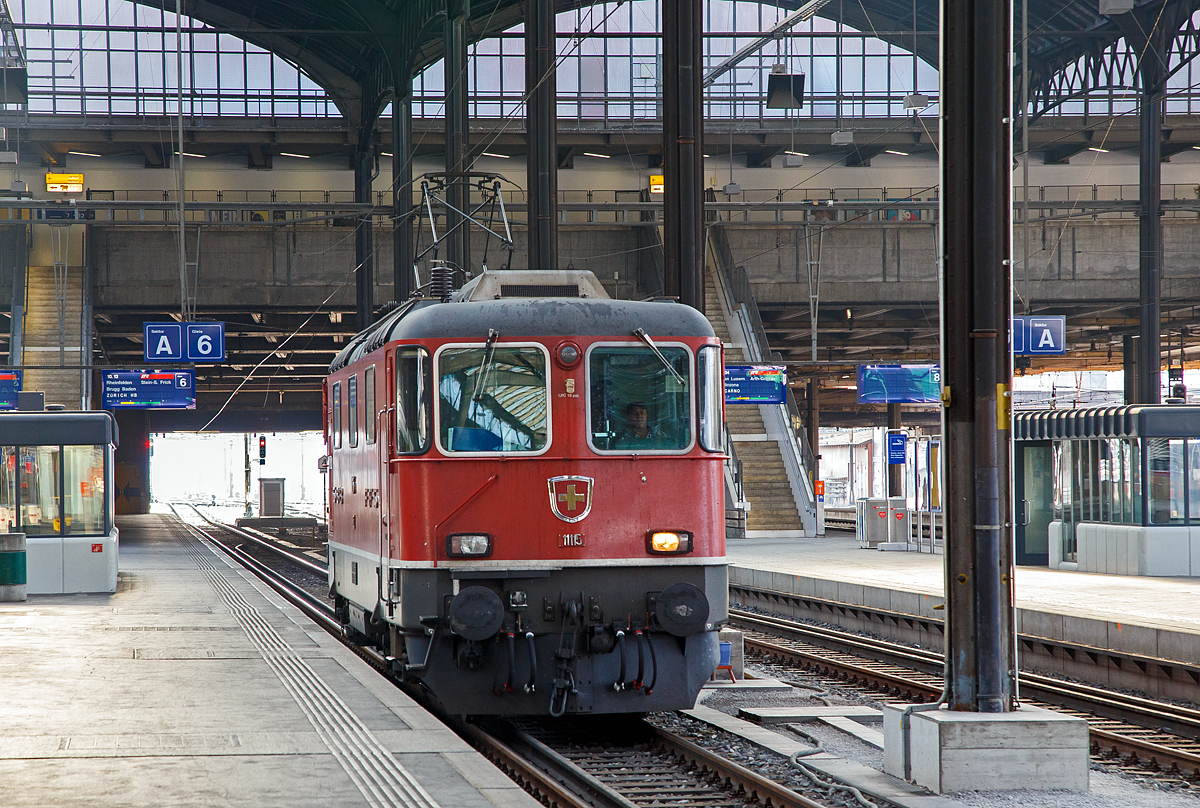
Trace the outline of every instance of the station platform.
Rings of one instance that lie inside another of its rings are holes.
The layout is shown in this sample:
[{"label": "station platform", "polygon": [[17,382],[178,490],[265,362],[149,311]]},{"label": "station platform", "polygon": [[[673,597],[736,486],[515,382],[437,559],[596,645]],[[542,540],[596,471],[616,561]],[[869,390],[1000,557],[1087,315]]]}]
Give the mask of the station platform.
[{"label": "station platform", "polygon": [[[1076,644],[1085,648],[1195,664],[1200,658],[1200,578],[1159,578],[1063,571],[1021,566],[1014,572],[1018,633]],[[731,588],[741,586],[940,621],[944,614],[939,608],[944,602],[943,555],[862,549],[852,532],[831,531],[823,538],[758,538],[727,541]],[[940,649],[940,632],[919,627],[908,631],[908,635],[896,638]],[[883,623],[849,615],[847,627],[877,632]],[[1114,670],[1110,684],[1122,681],[1120,672]],[[1060,672],[1069,670],[1070,662],[1055,664]]]},{"label": "station platform", "polygon": [[257,808],[308,806],[455,806],[535,808],[538,804],[489,762],[350,651],[257,580],[165,515],[120,517],[120,575],[115,595],[32,596],[27,603],[0,603],[0,803],[9,808],[28,806],[253,806]]}]

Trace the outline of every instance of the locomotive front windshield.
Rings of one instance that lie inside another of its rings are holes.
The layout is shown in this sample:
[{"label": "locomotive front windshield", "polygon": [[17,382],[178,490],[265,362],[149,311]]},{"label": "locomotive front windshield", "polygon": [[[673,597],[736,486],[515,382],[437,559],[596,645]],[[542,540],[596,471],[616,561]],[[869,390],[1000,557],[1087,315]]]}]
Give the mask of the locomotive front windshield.
[{"label": "locomotive front windshield", "polygon": [[448,452],[539,452],[546,448],[548,437],[548,397],[545,353],[540,348],[497,346],[488,347],[452,348],[443,350],[438,357],[440,437],[442,448]]},{"label": "locomotive front windshield", "polygon": [[647,347],[597,346],[589,354],[589,405],[590,437],[592,445],[597,451],[632,452],[677,452],[687,450],[691,443],[690,392],[688,388],[690,364],[688,351],[680,347],[660,346],[658,355]]}]

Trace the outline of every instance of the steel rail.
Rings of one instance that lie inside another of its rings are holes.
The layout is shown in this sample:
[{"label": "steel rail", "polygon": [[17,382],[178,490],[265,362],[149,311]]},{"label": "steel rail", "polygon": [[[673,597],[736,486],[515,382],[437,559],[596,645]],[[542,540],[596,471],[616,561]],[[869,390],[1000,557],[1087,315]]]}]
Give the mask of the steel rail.
[{"label": "steel rail", "polygon": [[319,575],[328,575],[328,566],[319,564],[306,557],[290,551],[265,538],[256,535],[239,527],[216,521],[210,519],[193,504],[187,503],[207,524],[236,534],[240,537],[255,544],[284,557],[293,563]]},{"label": "steel rail", "polygon": [[[1022,674],[1022,694],[1087,720],[1094,750],[1110,750],[1163,767],[1191,771],[1200,778],[1200,746],[1194,739],[1200,736],[1200,711],[1033,674]],[[913,670],[910,660],[922,666],[914,671],[925,675],[935,665],[940,676],[941,655],[829,629],[812,627],[776,618],[767,618],[738,610],[730,610],[731,621],[774,633],[785,632],[785,639],[819,646],[832,637],[838,654],[852,653],[854,648],[886,665]],[[940,681],[921,681],[894,671],[883,671],[807,649],[794,649],[759,638],[746,638],[747,648],[833,672],[895,692],[911,692],[934,698],[940,691]],[[1129,727],[1112,727],[1113,722],[1127,723]]]},{"label": "steel rail", "polygon": [[827,806],[810,799],[782,785],[659,727],[652,727],[659,742],[676,755],[699,767],[715,772],[722,778],[742,788],[746,794],[756,797],[759,804],[777,806],[796,806],[800,808],[827,808]]}]

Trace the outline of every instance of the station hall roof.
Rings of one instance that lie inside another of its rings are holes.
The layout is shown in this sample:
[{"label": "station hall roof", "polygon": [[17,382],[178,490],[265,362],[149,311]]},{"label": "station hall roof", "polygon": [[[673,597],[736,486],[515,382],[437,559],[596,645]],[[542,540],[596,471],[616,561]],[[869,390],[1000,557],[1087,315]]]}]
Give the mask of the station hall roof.
[{"label": "station hall roof", "polygon": [[[440,59],[442,50],[442,21],[447,4],[467,4],[470,40],[483,39],[519,24],[524,18],[524,0],[261,0],[188,0],[186,14],[218,29],[228,30],[295,63],[328,92],[350,123],[374,118],[390,95],[394,77],[409,76]],[[1125,35],[1118,16],[1100,14],[1095,0],[1040,0],[1029,4],[1029,45],[1032,88],[1045,83],[1058,71],[1089,54],[1098,54]],[[838,21],[912,52],[935,67],[939,62],[939,0],[832,0],[819,9],[816,15]],[[1152,21],[1181,20],[1200,7],[1200,0],[1135,0],[1134,13]],[[134,0],[141,4],[173,11],[174,0]],[[575,0],[557,0],[559,12],[586,4]],[[780,0],[773,4],[790,11],[802,3]]]}]

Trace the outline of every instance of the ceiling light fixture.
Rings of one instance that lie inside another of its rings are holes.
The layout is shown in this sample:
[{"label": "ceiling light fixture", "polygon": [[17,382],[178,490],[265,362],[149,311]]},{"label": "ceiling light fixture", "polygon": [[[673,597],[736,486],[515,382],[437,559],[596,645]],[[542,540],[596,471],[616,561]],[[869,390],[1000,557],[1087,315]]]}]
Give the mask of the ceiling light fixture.
[{"label": "ceiling light fixture", "polygon": [[297,153],[279,152],[280,156],[284,156],[303,159],[311,159],[311,156]]},{"label": "ceiling light fixture", "polygon": [[1088,150],[1099,153],[1108,153],[1110,150],[1098,147],[1088,147]]},{"label": "ceiling light fixture", "polygon": [[587,152],[582,153],[586,156],[588,156],[603,159],[609,159],[612,157],[609,155]]},{"label": "ceiling light fixture", "polygon": [[385,152],[380,152],[381,156],[389,157],[393,157],[393,153]]},{"label": "ceiling light fixture", "polygon": [[508,155],[483,151],[485,152],[480,153],[484,156],[492,157],[495,158],[508,159],[511,157]]},{"label": "ceiling light fixture", "polygon": [[785,151],[784,153],[788,155],[798,156],[802,157],[806,157],[810,156],[808,153],[804,153],[796,151]]},{"label": "ceiling light fixture", "polygon": [[96,158],[99,158],[103,156],[101,154],[78,151],[71,150],[66,153],[70,155],[84,156]]},{"label": "ceiling light fixture", "polygon": [[[195,153],[182,152],[182,154],[182,156],[188,157],[199,158],[205,158],[207,155]],[[179,151],[175,151],[174,154],[179,155],[181,154]]]},{"label": "ceiling light fixture", "polygon": [[897,150],[889,149],[884,149],[885,153],[901,156],[909,156],[909,153]]}]

